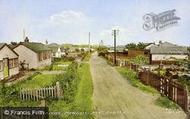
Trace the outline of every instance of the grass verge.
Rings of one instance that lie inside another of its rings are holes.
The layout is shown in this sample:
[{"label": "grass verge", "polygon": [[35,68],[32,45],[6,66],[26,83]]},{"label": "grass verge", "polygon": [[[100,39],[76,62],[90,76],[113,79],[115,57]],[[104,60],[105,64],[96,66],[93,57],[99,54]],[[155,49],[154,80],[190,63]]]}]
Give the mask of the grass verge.
[{"label": "grass verge", "polygon": [[[141,83],[139,79],[138,81],[137,74],[137,73],[132,70],[128,69],[129,68],[120,67],[116,67],[117,71],[125,78],[129,81],[132,86],[136,87],[145,92],[147,92],[153,94],[159,94],[159,92],[157,90],[150,86],[147,86]],[[179,106],[174,102],[170,100],[165,96],[160,96],[155,100],[155,104],[161,107],[167,108],[170,109],[179,109]]]},{"label": "grass verge", "polygon": [[136,87],[145,92],[151,93],[154,94],[159,94],[157,90],[150,86],[147,86],[141,83],[139,79],[138,81],[137,73],[127,68],[121,67],[116,67],[117,71],[125,78],[129,81],[132,86]]},{"label": "grass verge", "polygon": [[166,108],[171,109],[179,109],[179,106],[174,102],[170,100],[165,96],[160,96],[155,102],[156,105]]},{"label": "grass verge", "polygon": [[68,90],[65,91],[64,98],[65,96],[67,97],[57,101],[52,101],[50,105],[49,106],[51,112],[61,112],[61,114],[59,115],[52,115],[51,114],[50,119],[55,119],[53,118],[59,119],[63,119],[67,118],[72,119],[92,119],[93,117],[93,115],[91,115],[92,109],[92,99],[91,101],[92,93],[92,81],[91,77],[89,64],[85,63],[83,63],[78,67],[77,71],[78,77],[78,81],[73,84],[73,87],[72,87]]}]

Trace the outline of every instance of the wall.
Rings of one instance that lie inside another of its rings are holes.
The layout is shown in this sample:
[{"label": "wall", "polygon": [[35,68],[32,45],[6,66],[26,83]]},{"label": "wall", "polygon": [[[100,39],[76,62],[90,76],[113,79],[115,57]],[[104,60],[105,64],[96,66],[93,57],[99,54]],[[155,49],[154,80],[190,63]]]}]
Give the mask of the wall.
[{"label": "wall", "polygon": [[29,64],[29,69],[33,68],[37,68],[38,66],[38,62],[37,64],[38,60],[38,55],[33,51],[26,47],[22,45],[17,46],[14,50],[18,55],[19,53],[19,64],[21,60],[22,63],[25,59],[25,63]]},{"label": "wall", "polygon": [[36,68],[47,65],[50,65],[51,63],[51,58],[49,59],[44,60],[40,61],[39,60],[38,54],[26,47],[22,45],[20,45],[14,49],[16,53],[17,52],[19,55],[19,62],[22,61],[23,63],[24,59],[26,63],[29,64],[29,69]]},{"label": "wall", "polygon": [[[19,57],[8,47],[7,46],[3,47],[0,51],[0,60],[3,60],[3,58],[10,58],[8,59],[17,58]],[[9,70],[9,75],[11,75],[9,76],[14,75],[19,73],[19,67],[15,67],[15,68]],[[0,80],[4,77],[3,74],[3,69],[0,73]]]},{"label": "wall", "polygon": [[175,57],[177,59],[188,59],[188,55],[169,55],[165,54],[167,55],[159,54],[152,54],[152,59],[153,61],[166,60],[170,59],[171,57]]}]

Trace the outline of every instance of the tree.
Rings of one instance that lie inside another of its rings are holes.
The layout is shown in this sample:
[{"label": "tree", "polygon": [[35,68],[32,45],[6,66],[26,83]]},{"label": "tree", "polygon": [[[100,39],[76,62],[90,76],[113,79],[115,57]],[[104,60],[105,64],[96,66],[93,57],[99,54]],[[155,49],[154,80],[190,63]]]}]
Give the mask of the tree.
[{"label": "tree", "polygon": [[137,45],[137,49],[144,49],[147,45],[142,42],[139,42]]},{"label": "tree", "polygon": [[144,49],[147,45],[145,43],[141,42],[137,43],[139,44],[131,43],[130,43],[124,46],[128,49]]},{"label": "tree", "polygon": [[124,46],[128,49],[136,49],[137,48],[135,43],[130,43]]}]

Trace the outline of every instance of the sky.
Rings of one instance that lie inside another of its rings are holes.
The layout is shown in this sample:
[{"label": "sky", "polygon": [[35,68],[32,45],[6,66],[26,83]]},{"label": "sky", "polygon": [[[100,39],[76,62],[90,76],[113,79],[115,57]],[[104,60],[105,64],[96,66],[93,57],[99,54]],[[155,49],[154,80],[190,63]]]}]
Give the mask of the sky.
[{"label": "sky", "polygon": [[[179,45],[190,46],[190,6],[189,8],[190,0],[0,0],[0,42],[4,42],[8,43],[12,41],[18,42],[23,41],[23,29],[28,37],[29,37],[30,41],[36,42],[40,42],[45,43],[46,39],[50,43],[57,43],[88,44],[88,33],[91,32],[91,44],[98,44],[102,40],[105,45],[113,45],[112,29],[118,29],[117,40],[117,45],[124,45],[132,42],[136,43],[141,42],[153,42],[166,41],[174,43]],[[172,9],[176,9],[176,16],[180,17],[178,24],[172,27],[169,27],[161,31],[157,31],[154,29],[146,31],[142,27],[144,23],[143,17],[145,14],[152,13],[158,14]]]}]

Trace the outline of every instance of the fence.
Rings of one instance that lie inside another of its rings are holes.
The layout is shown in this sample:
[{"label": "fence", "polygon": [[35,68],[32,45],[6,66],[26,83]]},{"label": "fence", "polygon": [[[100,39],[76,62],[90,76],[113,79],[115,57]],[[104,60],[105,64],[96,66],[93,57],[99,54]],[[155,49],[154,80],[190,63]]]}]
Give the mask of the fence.
[{"label": "fence", "polygon": [[59,82],[56,82],[56,86],[49,87],[37,89],[25,89],[21,91],[20,92],[20,98],[23,100],[32,100],[36,101],[47,98],[48,97],[54,99],[54,98],[58,98],[62,97],[62,90],[61,90]]},{"label": "fence", "polygon": [[145,85],[149,85],[153,87],[158,90],[161,94],[166,96],[171,100],[175,102],[180,106],[181,106],[184,111],[188,111],[188,96],[186,87],[185,87],[179,83],[175,81],[172,79],[164,77],[159,76],[147,70],[146,70],[139,72],[138,76],[142,83],[147,84]]},{"label": "fence", "polygon": [[[189,102],[190,102],[188,98],[188,91],[186,87],[170,78],[166,77],[162,77],[158,75],[151,72],[151,71],[144,69],[146,70],[138,71],[138,70],[140,66],[135,64],[130,63],[125,60],[116,59],[116,65],[121,66],[128,67],[128,68],[133,70],[138,73],[138,77],[141,82],[146,85],[149,85],[153,87],[161,93],[161,94],[166,96],[171,100],[177,103],[184,111],[188,112],[189,110],[190,105]],[[113,62],[113,57],[106,56],[108,57],[105,58],[109,61]]]}]

